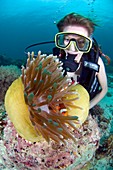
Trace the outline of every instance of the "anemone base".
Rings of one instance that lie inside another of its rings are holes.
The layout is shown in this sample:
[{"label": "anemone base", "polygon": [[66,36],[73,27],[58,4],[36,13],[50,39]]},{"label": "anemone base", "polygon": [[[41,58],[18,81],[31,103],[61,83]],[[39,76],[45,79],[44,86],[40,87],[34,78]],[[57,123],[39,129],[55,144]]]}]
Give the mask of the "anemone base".
[{"label": "anemone base", "polygon": [[44,140],[43,142],[33,143],[27,141],[20,137],[17,133],[12,123],[8,120],[7,123],[6,127],[4,129],[4,133],[3,140],[0,141],[0,150],[2,162],[0,162],[0,166],[2,166],[2,168],[6,168],[9,170],[41,170],[52,170],[56,169],[69,170],[78,170],[83,167],[91,160],[95,153],[95,152],[99,145],[100,135],[98,126],[95,119],[93,119],[90,115],[83,125],[80,129],[80,132],[74,132],[77,142],[75,143],[71,140],[66,141],[66,145],[62,144],[57,144],[53,141],[51,140],[49,144]]}]

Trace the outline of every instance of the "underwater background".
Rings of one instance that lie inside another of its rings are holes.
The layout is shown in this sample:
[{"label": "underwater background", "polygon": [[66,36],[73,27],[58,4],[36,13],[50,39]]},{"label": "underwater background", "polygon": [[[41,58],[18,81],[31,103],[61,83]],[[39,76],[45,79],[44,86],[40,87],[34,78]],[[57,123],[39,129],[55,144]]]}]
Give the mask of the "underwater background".
[{"label": "underwater background", "polygon": [[[108,91],[106,95],[102,101],[94,108],[93,115],[97,122],[100,129],[101,134],[100,145],[94,156],[94,159],[89,162],[84,170],[113,170],[113,106],[113,43],[112,41],[113,37],[113,0],[0,0],[0,170],[6,169],[11,170],[18,170],[14,167],[10,167],[12,166],[8,159],[5,160],[4,156],[5,154],[3,142],[2,138],[4,129],[6,125],[7,114],[4,107],[4,97],[7,90],[13,81],[19,77],[21,73],[20,69],[22,65],[26,63],[26,56],[24,52],[26,47],[33,44],[48,41],[54,41],[54,36],[58,31],[56,25],[57,22],[68,13],[75,12],[90,18],[94,20],[98,25],[95,30],[94,35],[95,38],[101,47],[103,53],[110,57],[111,61],[110,65],[107,65],[105,60],[102,58],[105,64],[107,74],[108,82]],[[54,45],[48,44],[34,47],[30,49],[35,51],[41,50],[44,53],[52,53],[52,49]],[[8,144],[11,145],[10,149],[14,148],[14,142]],[[10,134],[7,138],[11,136]],[[12,138],[10,140],[14,141]],[[31,168],[30,170],[35,170]]]},{"label": "underwater background", "polygon": [[[12,58],[19,58],[21,59],[25,57],[24,53],[24,49],[29,45],[35,43],[46,41],[54,40],[54,35],[57,33],[56,22],[64,16],[69,13],[74,12],[87,16],[94,20],[99,25],[95,31],[94,36],[100,45],[104,53],[113,58],[113,50],[112,46],[113,32],[113,0],[102,0],[104,1],[98,0],[9,0],[0,0],[0,54]],[[49,50],[51,53],[51,45]]]}]

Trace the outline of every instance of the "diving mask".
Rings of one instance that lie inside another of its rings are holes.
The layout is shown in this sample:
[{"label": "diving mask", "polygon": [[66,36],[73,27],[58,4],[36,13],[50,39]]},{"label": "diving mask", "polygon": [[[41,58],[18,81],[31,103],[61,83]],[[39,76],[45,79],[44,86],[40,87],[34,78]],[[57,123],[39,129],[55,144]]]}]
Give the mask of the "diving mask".
[{"label": "diving mask", "polygon": [[78,52],[79,51],[84,53],[88,53],[90,50],[92,46],[92,40],[90,38],[83,35],[71,32],[59,32],[61,33],[57,33],[55,36],[55,43],[58,48],[66,50],[70,48],[68,47],[70,47],[73,42],[74,44],[74,45]]}]

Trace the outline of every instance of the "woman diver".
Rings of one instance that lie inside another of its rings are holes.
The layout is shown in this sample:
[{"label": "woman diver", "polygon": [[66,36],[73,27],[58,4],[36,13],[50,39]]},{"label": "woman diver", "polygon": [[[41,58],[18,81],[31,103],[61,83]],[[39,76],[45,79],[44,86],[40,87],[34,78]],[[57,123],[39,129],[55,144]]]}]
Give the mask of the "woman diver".
[{"label": "woman diver", "polygon": [[87,18],[75,13],[72,13],[67,15],[63,18],[57,23],[57,27],[59,31],[60,32],[55,35],[55,43],[57,48],[58,49],[54,48],[53,53],[54,55],[58,54],[59,58],[63,63],[63,68],[65,71],[65,75],[66,75],[71,78],[72,82],[77,82],[84,86],[87,90],[89,92],[90,98],[90,109],[96,105],[105,95],[107,91],[108,87],[107,86],[107,78],[105,70],[104,64],[100,56],[101,56],[100,49],[96,41],[92,36],[93,33],[96,25],[93,21]]}]

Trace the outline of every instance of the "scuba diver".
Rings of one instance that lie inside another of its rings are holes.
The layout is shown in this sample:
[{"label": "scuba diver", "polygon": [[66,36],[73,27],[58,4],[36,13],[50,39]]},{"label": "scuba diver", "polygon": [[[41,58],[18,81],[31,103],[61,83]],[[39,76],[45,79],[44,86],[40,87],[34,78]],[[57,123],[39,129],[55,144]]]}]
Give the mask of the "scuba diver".
[{"label": "scuba diver", "polygon": [[57,23],[57,27],[59,31],[55,36],[55,41],[40,42],[40,43],[33,44],[25,48],[25,54],[29,55],[28,54],[27,50],[31,48],[32,47],[39,45],[44,45],[48,44],[55,43],[56,47],[53,48],[53,55],[57,55],[60,61],[62,61],[63,65],[64,75],[66,75],[71,79],[71,83],[75,82],[80,84],[88,91],[90,98],[90,109],[94,107],[105,95],[106,94],[108,89],[107,82],[107,78],[104,64],[101,58],[101,56],[102,56],[107,59],[109,65],[110,63],[110,58],[102,52],[100,47],[96,41],[92,36],[96,25],[92,20],[81,15],[74,13],[72,13],[67,15],[63,18]]},{"label": "scuba diver", "polygon": [[[72,13],[67,15],[63,18],[57,23],[57,27],[59,31],[60,32],[55,35],[55,42],[56,46],[53,50],[53,55],[57,55],[59,58],[63,63],[64,75],[67,75],[72,81],[72,83],[77,82],[83,86],[88,92],[90,96],[90,109],[94,107],[105,95],[106,94],[108,89],[107,84],[107,78],[103,61],[102,62],[101,55],[102,55],[106,57],[101,51],[96,41],[92,36],[93,33],[96,25],[92,20],[75,13]],[[107,59],[109,63],[110,61],[109,57],[108,56]]]}]

